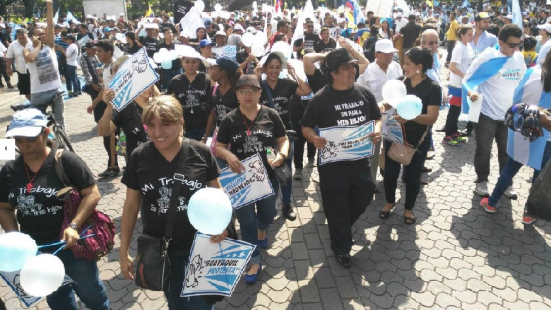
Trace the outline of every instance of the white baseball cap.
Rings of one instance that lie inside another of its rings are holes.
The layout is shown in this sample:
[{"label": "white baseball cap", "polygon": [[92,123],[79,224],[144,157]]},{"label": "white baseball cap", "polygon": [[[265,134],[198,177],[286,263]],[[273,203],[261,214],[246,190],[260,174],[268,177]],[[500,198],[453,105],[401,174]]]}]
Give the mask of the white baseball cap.
[{"label": "white baseball cap", "polygon": [[380,39],[379,41],[378,39],[375,45],[375,52],[389,53],[393,53],[399,51],[393,47],[393,44],[391,40],[387,39]]},{"label": "white baseball cap", "polygon": [[244,31],[244,29],[242,25],[240,24],[238,24],[234,26],[234,31],[235,31],[239,30]]},{"label": "white baseball cap", "polygon": [[250,26],[248,28],[247,26],[247,31],[248,33],[252,33],[254,34],[256,33],[256,29],[254,27]]},{"label": "white baseball cap", "polygon": [[537,28],[546,30],[547,32],[551,33],[551,24],[547,23],[540,25],[537,26]]}]

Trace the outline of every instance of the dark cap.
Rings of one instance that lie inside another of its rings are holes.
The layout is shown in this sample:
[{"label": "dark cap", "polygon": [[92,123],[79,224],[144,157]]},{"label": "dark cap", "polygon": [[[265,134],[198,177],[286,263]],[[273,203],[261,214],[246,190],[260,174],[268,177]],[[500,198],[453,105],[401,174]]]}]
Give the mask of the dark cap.
[{"label": "dark cap", "polygon": [[204,39],[200,41],[199,46],[201,48],[203,48],[210,45],[210,46],[214,46],[216,44],[211,41],[212,40],[206,39]]},{"label": "dark cap", "polygon": [[335,49],[326,55],[325,60],[326,67],[330,70],[334,69],[341,65],[341,64],[354,63],[359,61],[355,59],[354,59],[350,53],[344,48],[338,48],[340,49]]},{"label": "dark cap", "polygon": [[227,57],[223,56],[225,57],[220,57],[216,60],[216,64],[222,69],[226,71],[227,72],[233,73],[234,72],[239,68],[239,64],[231,59]]},{"label": "dark cap", "polygon": [[62,29],[62,26],[58,24],[57,23],[54,27],[54,29]]},{"label": "dark cap", "polygon": [[93,48],[97,45],[93,42],[87,42],[85,45],[86,48]]},{"label": "dark cap", "polygon": [[245,74],[240,77],[237,83],[236,88],[238,88],[242,86],[246,86],[247,85],[256,87],[260,89],[261,88],[257,77],[255,76],[257,75],[249,74]]}]

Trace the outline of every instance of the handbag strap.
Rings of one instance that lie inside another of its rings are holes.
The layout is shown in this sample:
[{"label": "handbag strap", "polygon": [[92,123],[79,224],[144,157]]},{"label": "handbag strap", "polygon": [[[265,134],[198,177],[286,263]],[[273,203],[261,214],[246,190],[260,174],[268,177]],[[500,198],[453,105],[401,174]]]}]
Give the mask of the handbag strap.
[{"label": "handbag strap", "polygon": [[[181,188],[182,182],[175,179],[173,179],[173,184],[168,212],[167,213],[167,223],[166,221],[164,240],[166,244],[166,248],[168,248],[168,244],[172,238],[172,235],[175,223],[176,214],[176,210],[179,203],[179,195]],[[185,168],[188,155],[189,145],[189,139],[184,137],[182,145],[182,152],[179,157],[178,164],[176,169],[176,173],[184,175]]]},{"label": "handbag strap", "polygon": [[[427,125],[427,131],[426,129],[424,133],[421,137],[415,149],[417,151],[420,146],[423,142],[425,138],[428,133],[429,128]],[[404,143],[410,144],[407,141],[406,132],[405,128],[403,124],[401,124],[403,134],[404,138]]]},{"label": "handbag strap", "polygon": [[73,187],[67,175],[65,174],[63,166],[61,157],[64,150],[65,149],[57,149],[54,157],[55,167],[56,174],[59,180],[63,183],[63,187]]},{"label": "handbag strap", "polygon": [[271,90],[266,80],[262,80],[263,85],[265,86],[266,92],[268,99],[269,106],[270,108],[274,108],[274,104]]}]

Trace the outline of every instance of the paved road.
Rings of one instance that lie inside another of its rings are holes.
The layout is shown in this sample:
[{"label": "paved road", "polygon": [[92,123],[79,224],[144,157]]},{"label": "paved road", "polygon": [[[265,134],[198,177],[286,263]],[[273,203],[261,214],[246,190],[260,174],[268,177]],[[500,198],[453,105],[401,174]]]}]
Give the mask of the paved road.
[{"label": "paved road", "polygon": [[[474,140],[456,147],[440,145],[442,134],[435,133],[436,158],[426,163],[434,171],[422,177],[430,183],[422,188],[414,210],[418,224],[409,227],[402,222],[403,198],[398,204],[393,214],[383,222],[377,216],[385,201],[380,176],[377,184],[380,192],[354,227],[353,265],[350,270],[343,269],[336,261],[330,247],[329,237],[320,197],[317,169],[305,169],[303,182],[294,182],[293,199],[298,209],[298,220],[289,222],[278,216],[269,231],[269,249],[263,252],[265,266],[259,282],[249,287],[241,280],[232,297],[216,305],[217,309],[502,309],[551,309],[551,225],[539,220],[532,226],[524,226],[521,222],[522,211],[531,184],[527,182],[532,172],[523,167],[515,180],[515,187],[519,194],[519,201],[501,200],[496,214],[486,214],[478,205],[480,198],[473,194],[475,176],[473,166]],[[99,262],[100,276],[105,282],[113,309],[167,309],[162,293],[141,290],[119,275],[118,253],[119,241],[117,237],[115,250]],[[85,112],[89,99],[82,96],[68,101],[65,109],[68,132],[78,155],[84,159],[96,175],[105,169],[107,161],[101,139],[97,137],[93,118]],[[111,216],[119,229],[125,188],[118,179],[97,181],[103,197],[98,208]],[[11,113],[5,100],[14,93],[0,95],[0,128],[6,128]],[[8,309],[20,309],[19,302],[4,283],[0,283],[0,295],[7,303]],[[490,190],[497,180],[498,164],[493,155]],[[435,128],[443,127],[447,111],[443,111]],[[47,308],[46,302],[41,302],[35,309]],[[404,195],[403,183],[399,183],[400,195]],[[135,255],[136,244],[131,245]]]}]

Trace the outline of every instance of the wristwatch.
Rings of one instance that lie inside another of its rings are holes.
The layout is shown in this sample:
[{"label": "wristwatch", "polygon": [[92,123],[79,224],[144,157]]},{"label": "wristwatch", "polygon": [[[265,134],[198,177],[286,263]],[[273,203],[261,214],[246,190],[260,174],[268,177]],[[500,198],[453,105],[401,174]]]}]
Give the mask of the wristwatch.
[{"label": "wristwatch", "polygon": [[77,224],[73,223],[72,222],[69,226],[69,228],[71,228],[78,231],[78,227]]}]

